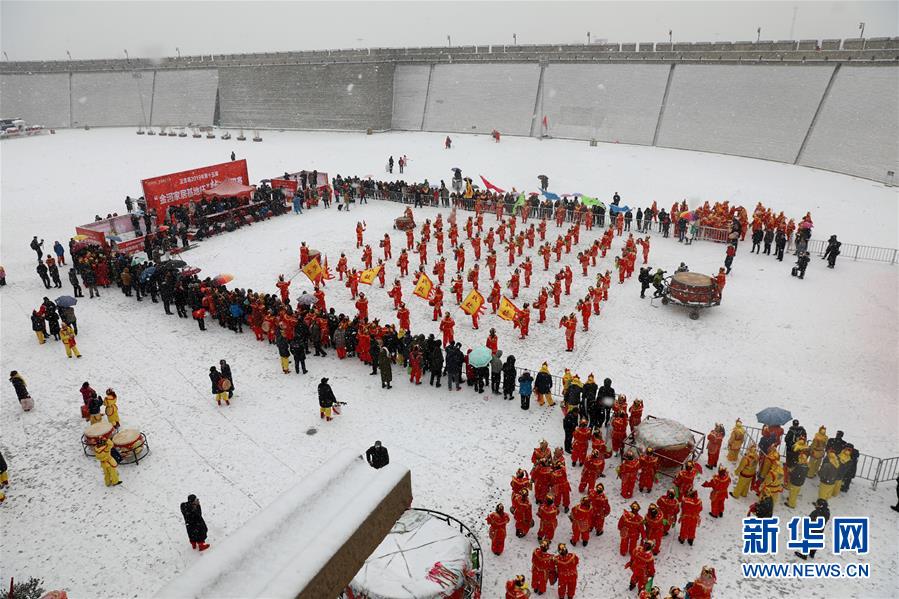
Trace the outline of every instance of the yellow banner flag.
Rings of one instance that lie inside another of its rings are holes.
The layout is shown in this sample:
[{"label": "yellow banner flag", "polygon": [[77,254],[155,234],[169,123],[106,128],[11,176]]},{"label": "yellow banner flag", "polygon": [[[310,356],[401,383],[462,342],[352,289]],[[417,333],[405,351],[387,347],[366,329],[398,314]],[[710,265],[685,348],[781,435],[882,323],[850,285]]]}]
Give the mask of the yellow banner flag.
[{"label": "yellow banner flag", "polygon": [[473,289],[467,296],[461,304],[460,306],[463,312],[469,315],[473,315],[475,313],[481,308],[485,301],[484,297],[478,291]]},{"label": "yellow banner flag", "polygon": [[510,300],[503,296],[496,314],[502,319],[509,321],[514,320],[517,315],[519,310]]},{"label": "yellow banner flag", "polygon": [[413,291],[413,294],[426,300],[430,300],[430,295],[433,288],[433,284],[430,278],[424,273],[422,273]]},{"label": "yellow banner flag", "polygon": [[323,273],[323,270],[317,257],[309,261],[302,269],[303,273],[314,283],[318,283]]},{"label": "yellow banner flag", "polygon": [[371,285],[376,277],[383,266],[381,264],[370,269],[365,270],[360,273],[359,278],[359,282],[367,285]]}]

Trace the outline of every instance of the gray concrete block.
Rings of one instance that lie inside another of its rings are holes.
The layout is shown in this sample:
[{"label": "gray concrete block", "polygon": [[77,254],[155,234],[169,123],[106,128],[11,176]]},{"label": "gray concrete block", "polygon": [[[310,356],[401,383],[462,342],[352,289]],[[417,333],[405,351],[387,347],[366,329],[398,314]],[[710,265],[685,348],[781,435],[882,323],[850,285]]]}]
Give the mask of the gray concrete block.
[{"label": "gray concrete block", "polygon": [[896,109],[896,91],[899,87],[899,66],[865,66],[843,65],[837,75],[804,151],[800,164],[847,173],[884,182],[887,169],[899,173],[899,113]]},{"label": "gray concrete block", "polygon": [[794,160],[829,79],[833,67],[753,65],[676,65],[664,117],[657,144],[662,146],[738,155],[790,162]]},{"label": "gray concrete block", "polygon": [[0,75],[0,104],[4,118],[21,118],[32,124],[37,124],[49,127],[69,127],[69,75],[62,73],[51,74],[40,73],[38,74],[26,74]]}]

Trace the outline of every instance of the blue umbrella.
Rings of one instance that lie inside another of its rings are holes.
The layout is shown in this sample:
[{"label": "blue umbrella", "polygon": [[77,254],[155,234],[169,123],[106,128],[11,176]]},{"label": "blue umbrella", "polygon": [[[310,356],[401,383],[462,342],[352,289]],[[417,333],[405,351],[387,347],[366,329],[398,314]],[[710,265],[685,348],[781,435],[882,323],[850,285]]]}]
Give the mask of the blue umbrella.
[{"label": "blue umbrella", "polygon": [[556,194],[551,192],[545,191],[544,190],[543,195],[543,196],[551,200],[558,200],[561,198]]},{"label": "blue umbrella", "polygon": [[757,419],[760,423],[771,426],[772,425],[780,426],[790,421],[792,418],[790,411],[782,408],[774,407],[770,407],[764,409],[756,414]]},{"label": "blue umbrella", "polygon": [[77,300],[70,296],[61,296],[56,298],[55,302],[58,306],[65,307],[71,307],[77,304]]},{"label": "blue umbrella", "polygon": [[156,271],[156,267],[151,266],[145,269],[144,269],[140,276],[140,282],[146,282]]},{"label": "blue umbrella", "polygon": [[490,349],[484,346],[482,346],[472,350],[468,356],[469,364],[476,368],[480,368],[489,364],[492,358],[492,353]]},{"label": "blue umbrella", "polygon": [[625,212],[632,211],[630,207],[626,205],[623,206],[611,204],[609,207],[610,212],[614,213],[621,212]]}]

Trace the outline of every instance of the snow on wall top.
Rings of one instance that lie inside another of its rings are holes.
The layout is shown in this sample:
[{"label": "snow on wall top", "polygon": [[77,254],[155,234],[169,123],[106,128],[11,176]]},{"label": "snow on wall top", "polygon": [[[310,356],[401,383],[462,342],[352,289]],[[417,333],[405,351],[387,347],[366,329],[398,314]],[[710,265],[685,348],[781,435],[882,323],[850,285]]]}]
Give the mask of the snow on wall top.
[{"label": "snow on wall top", "polygon": [[362,456],[351,451],[345,450],[333,456],[310,476],[299,482],[252,518],[233,534],[210,549],[189,568],[158,591],[157,597],[167,599],[208,597],[217,599],[255,597],[292,599],[304,588],[382,500],[410,471],[394,463],[378,470],[371,468]]}]

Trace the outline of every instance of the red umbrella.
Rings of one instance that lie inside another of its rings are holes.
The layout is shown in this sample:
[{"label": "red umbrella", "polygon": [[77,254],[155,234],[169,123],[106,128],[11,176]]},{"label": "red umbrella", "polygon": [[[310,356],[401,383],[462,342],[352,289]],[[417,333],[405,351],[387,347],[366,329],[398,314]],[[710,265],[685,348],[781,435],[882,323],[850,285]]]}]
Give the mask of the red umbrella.
[{"label": "red umbrella", "polygon": [[213,283],[217,285],[223,285],[233,280],[234,276],[230,274],[224,273],[218,275],[212,279]]}]

